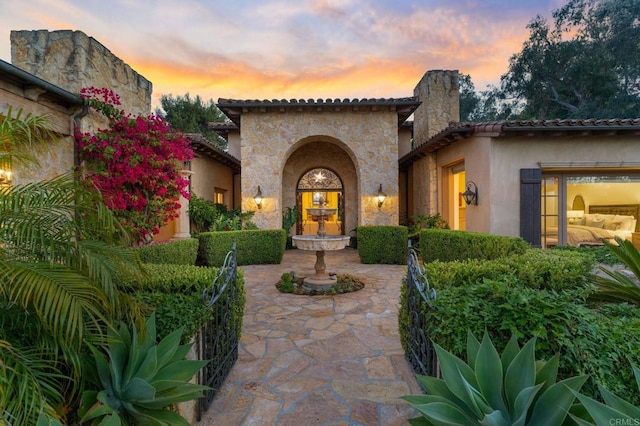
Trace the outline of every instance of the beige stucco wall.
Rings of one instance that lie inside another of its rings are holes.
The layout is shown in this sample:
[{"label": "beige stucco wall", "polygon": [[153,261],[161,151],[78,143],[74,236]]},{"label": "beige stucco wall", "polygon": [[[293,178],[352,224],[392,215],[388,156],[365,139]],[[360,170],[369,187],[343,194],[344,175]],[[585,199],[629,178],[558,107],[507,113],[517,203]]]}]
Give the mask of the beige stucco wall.
[{"label": "beige stucco wall", "polygon": [[[398,145],[397,114],[392,111],[366,112],[340,112],[257,113],[253,111],[242,115],[241,156],[243,164],[242,179],[242,210],[257,210],[253,198],[260,184],[264,198],[262,209],[256,211],[254,222],[262,229],[280,229],[282,224],[282,209],[286,206],[282,189],[284,168],[288,158],[311,137],[337,141],[354,163],[357,182],[344,182],[345,186],[354,186],[358,196],[357,209],[357,225],[393,225],[398,223]],[[387,197],[382,209],[378,210],[376,198],[378,188],[381,182]],[[315,159],[309,158],[309,168],[316,164]],[[346,217],[345,221],[353,221],[353,217]]]},{"label": "beige stucco wall", "polygon": [[120,96],[123,107],[128,114],[146,114],[150,113],[152,86],[151,82],[130,67],[99,42],[80,31],[62,30],[58,31],[38,30],[33,31],[10,31],[12,64],[38,77],[73,93],[79,93],[81,88],[93,86],[99,88],[108,87]]},{"label": "beige stucco wall", "polygon": [[228,153],[236,158],[241,159],[241,150],[240,131],[229,131],[228,136]]},{"label": "beige stucco wall", "polygon": [[233,209],[234,189],[234,175],[232,169],[217,162],[209,158],[201,157],[197,157],[191,160],[191,170],[193,174],[191,178],[191,191],[201,198],[212,201],[213,199],[215,188],[219,188],[226,191],[225,196],[225,204],[229,209]]},{"label": "beige stucco wall", "polygon": [[[640,171],[636,164],[640,161],[638,150],[639,138],[630,136],[545,137],[546,136],[520,137],[505,136],[498,138],[487,136],[475,136],[469,139],[462,140],[438,151],[437,157],[439,176],[441,180],[443,167],[464,158],[465,164],[466,179],[474,181],[478,185],[479,201],[478,206],[467,206],[467,230],[502,235],[520,236],[520,168],[539,168],[541,163],[565,164],[564,171],[579,170],[584,171],[586,166],[595,162],[623,165],[633,163],[636,171]],[[443,202],[444,194],[439,198],[439,202]],[[575,167],[583,163],[583,168]]]},{"label": "beige stucco wall", "polygon": [[398,157],[401,158],[410,152],[412,148],[412,138],[413,134],[412,129],[413,128],[401,126],[398,131]]}]

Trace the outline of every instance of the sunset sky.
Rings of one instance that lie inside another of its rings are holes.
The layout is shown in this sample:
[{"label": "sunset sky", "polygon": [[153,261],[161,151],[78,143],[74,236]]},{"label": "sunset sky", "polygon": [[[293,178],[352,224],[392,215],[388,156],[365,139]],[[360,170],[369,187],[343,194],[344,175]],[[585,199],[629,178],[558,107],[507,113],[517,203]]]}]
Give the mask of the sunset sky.
[{"label": "sunset sky", "polygon": [[201,96],[205,100],[222,98],[251,99],[412,97],[413,89],[425,71],[433,69],[456,69],[471,76],[478,91],[490,84],[497,84],[500,76],[507,70],[509,57],[520,50],[528,34],[526,24],[538,14],[547,17],[567,1],[562,0],[224,0],[31,0],[27,2],[2,0],[0,7],[0,59],[11,62],[10,30],[65,29],[80,30],[99,41],[143,76],[152,81],[154,106],[162,94]]}]

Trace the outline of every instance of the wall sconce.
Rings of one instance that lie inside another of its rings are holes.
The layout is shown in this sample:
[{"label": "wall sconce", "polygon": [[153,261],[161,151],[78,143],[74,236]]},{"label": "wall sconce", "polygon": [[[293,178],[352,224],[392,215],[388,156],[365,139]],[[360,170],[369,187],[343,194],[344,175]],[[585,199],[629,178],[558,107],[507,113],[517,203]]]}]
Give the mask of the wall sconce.
[{"label": "wall sconce", "polygon": [[1,169],[0,170],[0,184],[10,184],[12,180],[12,172],[7,170]]},{"label": "wall sconce", "polygon": [[377,195],[377,199],[378,205],[379,210],[380,210],[386,198],[386,194],[382,191],[382,185],[380,184]]},{"label": "wall sconce", "polygon": [[263,197],[260,186],[258,186],[258,189],[256,194],[254,197],[254,201],[256,202],[258,209],[261,209],[262,204],[263,200]]},{"label": "wall sconce", "polygon": [[467,184],[467,188],[465,192],[462,195],[467,205],[478,205],[478,191],[477,186],[473,181],[469,181]]}]

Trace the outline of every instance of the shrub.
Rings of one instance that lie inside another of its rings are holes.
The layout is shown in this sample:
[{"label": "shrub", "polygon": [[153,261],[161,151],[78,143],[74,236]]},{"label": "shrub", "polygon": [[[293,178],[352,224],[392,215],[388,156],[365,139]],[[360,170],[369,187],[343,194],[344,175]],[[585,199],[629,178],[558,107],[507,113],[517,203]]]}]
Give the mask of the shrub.
[{"label": "shrub", "polygon": [[[203,298],[204,289],[210,289],[218,273],[218,269],[205,267],[182,265],[144,264],[143,268],[145,273],[143,279],[137,279],[133,276],[122,272],[117,279],[119,287],[131,294],[150,311],[156,310],[158,335],[162,338],[177,328],[184,327],[183,339],[187,343],[213,315],[212,310],[206,307]],[[238,299],[230,302],[233,307],[234,317],[233,322],[237,327],[238,336],[240,335],[246,297],[244,287],[244,280],[242,271],[238,269]]]},{"label": "shrub", "polygon": [[510,256],[494,260],[488,260],[470,259],[461,261],[447,262],[435,261],[425,265],[425,270],[431,284],[437,288],[453,287],[474,285],[488,279],[514,284],[518,283],[530,288],[559,290],[583,287],[586,283],[586,276],[593,270],[594,264],[593,257],[577,252],[570,252],[534,249],[530,248],[526,250],[524,254]]},{"label": "shrub", "polygon": [[[423,306],[422,311],[426,317],[427,328],[424,333],[445,349],[458,356],[463,356],[466,346],[466,334],[468,330],[477,335],[487,329],[498,350],[502,350],[512,334],[521,339],[537,337],[536,350],[543,358],[551,358],[555,353],[560,353],[559,377],[565,378],[579,374],[588,374],[590,378],[583,390],[586,395],[597,396],[595,381],[603,384],[606,388],[628,400],[638,402],[639,395],[631,391],[633,382],[630,363],[639,364],[640,354],[637,349],[640,345],[640,313],[627,305],[612,305],[593,310],[584,303],[593,288],[559,291],[533,289],[521,284],[486,280],[471,286],[438,288],[438,297],[429,308]],[[409,331],[406,304],[403,296],[399,316],[401,340],[406,352],[406,341]],[[407,294],[404,287],[401,294]]]},{"label": "shrub", "polygon": [[412,242],[414,249],[418,250],[419,244],[419,235],[421,230],[428,229],[450,229],[448,222],[438,213],[434,215],[413,215],[409,221],[408,232],[408,237]]},{"label": "shrub", "polygon": [[262,264],[277,264],[281,262],[284,254],[286,242],[286,232],[281,229],[278,230],[253,230],[218,232],[208,232],[200,234],[200,257],[204,265],[211,266],[221,266],[234,241],[236,245],[236,258],[239,265]]},{"label": "shrub", "polygon": [[189,239],[171,241],[148,245],[137,248],[136,250],[140,257],[141,261],[145,263],[164,264],[195,265],[197,257],[199,241],[195,238]]},{"label": "shrub", "polygon": [[439,229],[428,229],[420,232],[420,244],[422,259],[426,263],[438,260],[446,262],[455,260],[474,259],[481,259],[490,260],[516,254],[523,254],[530,244],[518,237],[509,237],[480,233],[461,231],[455,231]]},{"label": "shrub", "polygon": [[226,205],[213,202],[192,194],[189,204],[188,214],[190,219],[191,229],[194,236],[198,235],[202,232],[238,230],[247,229],[256,229],[255,225],[251,220],[254,214],[254,211],[242,212],[240,208],[229,210]]},{"label": "shrub", "polygon": [[365,264],[405,264],[407,256],[407,250],[408,232],[406,226],[361,226],[357,228],[358,252],[361,262]]}]

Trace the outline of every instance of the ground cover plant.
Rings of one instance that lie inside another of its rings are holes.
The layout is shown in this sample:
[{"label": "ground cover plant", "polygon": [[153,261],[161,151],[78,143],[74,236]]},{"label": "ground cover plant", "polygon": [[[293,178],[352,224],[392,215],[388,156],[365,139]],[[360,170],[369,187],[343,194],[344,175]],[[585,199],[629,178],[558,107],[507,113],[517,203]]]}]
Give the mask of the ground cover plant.
[{"label": "ground cover plant", "polygon": [[288,293],[300,295],[334,295],[348,293],[358,291],[364,288],[364,283],[356,277],[345,274],[340,274],[336,275],[337,283],[333,288],[326,290],[307,290],[303,288],[303,282],[304,278],[291,273],[284,273],[275,285],[278,290],[283,293]]}]

